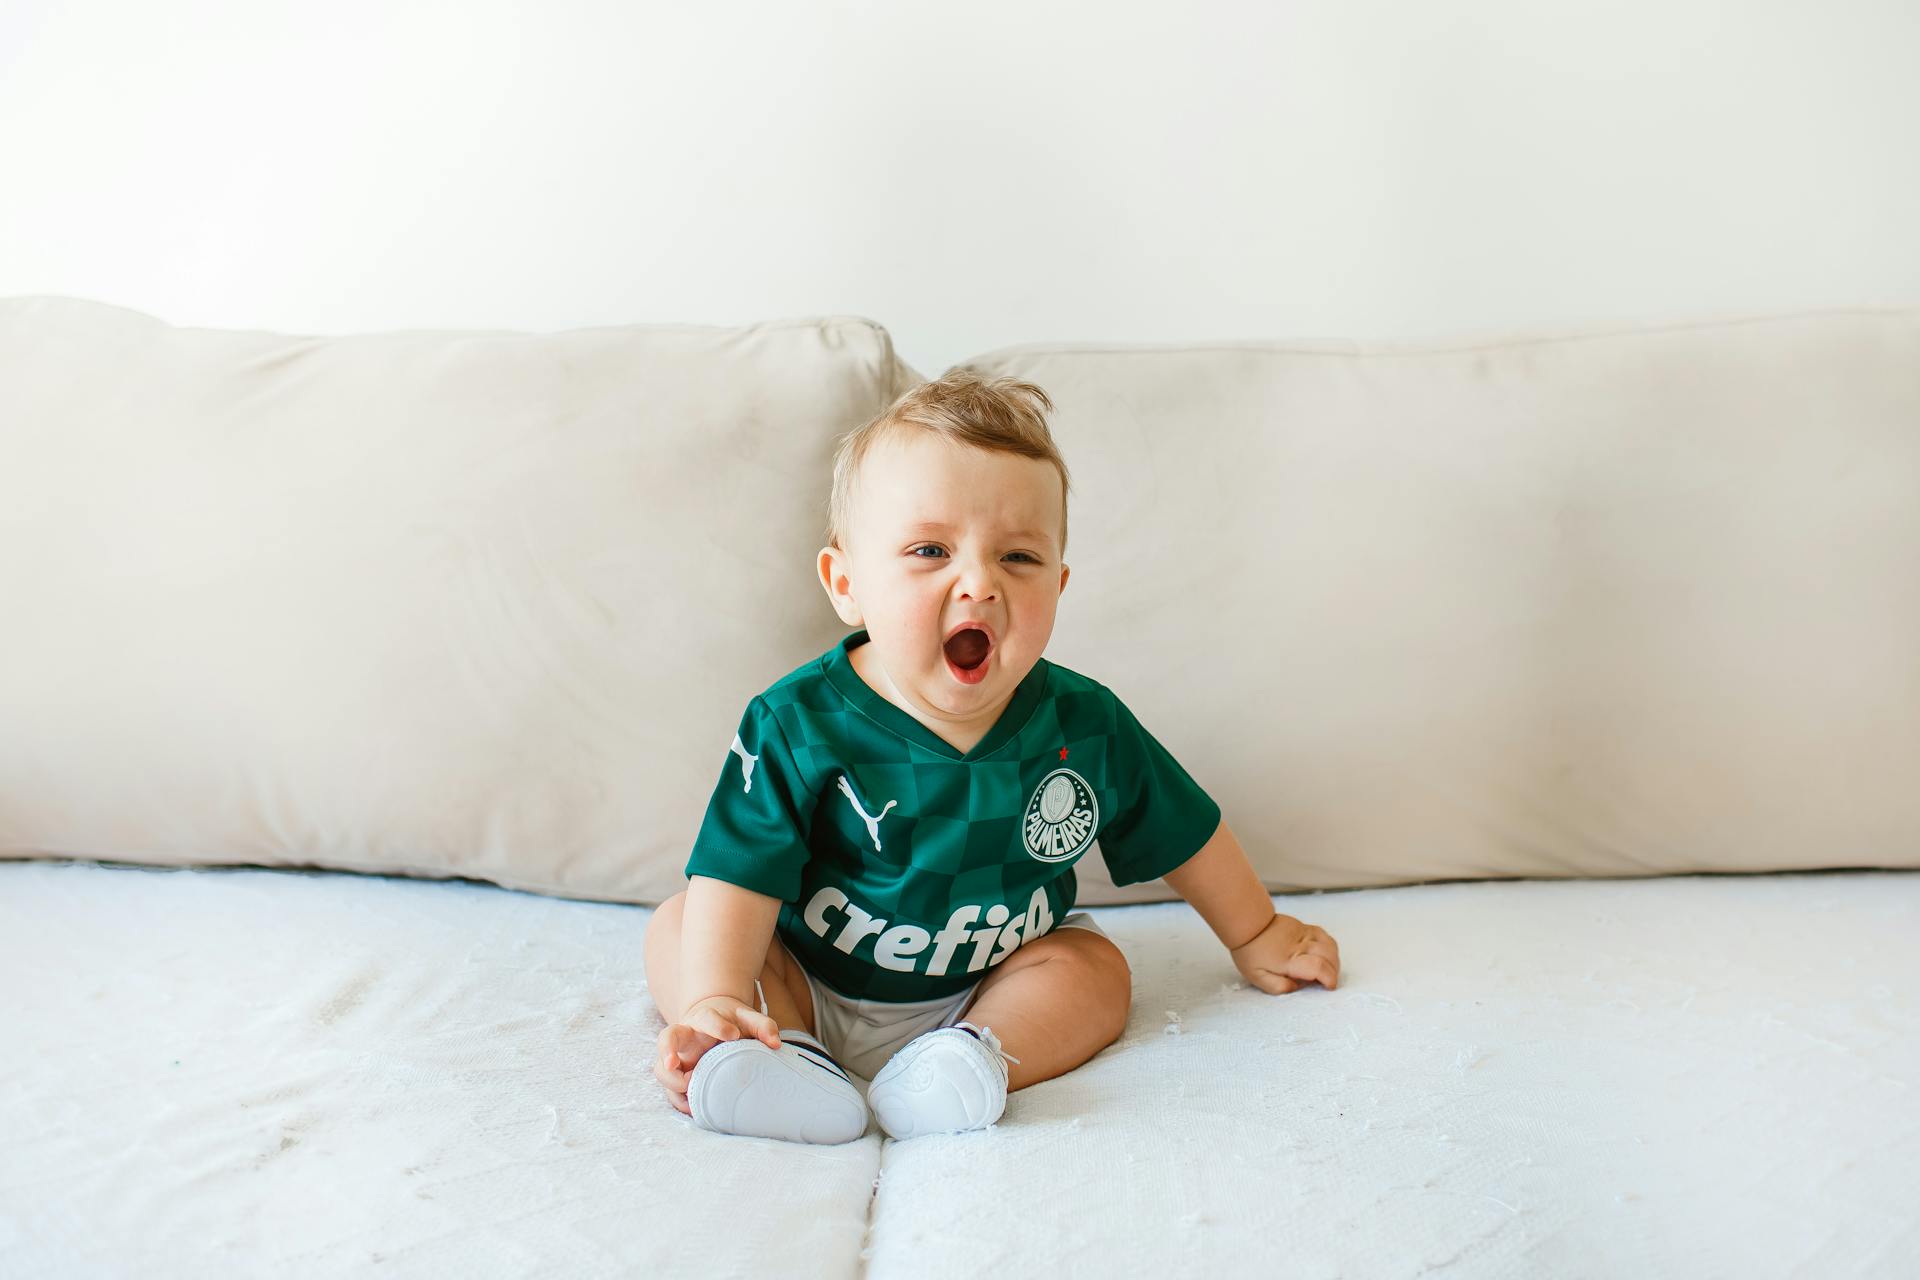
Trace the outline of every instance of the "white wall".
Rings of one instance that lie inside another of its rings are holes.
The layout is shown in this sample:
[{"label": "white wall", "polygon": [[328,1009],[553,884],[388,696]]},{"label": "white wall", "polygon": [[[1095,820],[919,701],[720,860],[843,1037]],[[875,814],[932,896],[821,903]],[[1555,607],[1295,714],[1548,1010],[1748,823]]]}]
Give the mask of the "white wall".
[{"label": "white wall", "polygon": [[1679,0],[1116,4],[611,3],[606,0],[435,0],[429,3],[5,0],[0,23],[0,294],[63,293],[134,306],[180,323],[322,332],[419,326],[550,328],[650,321],[729,323],[827,312],[879,319],[923,374],[994,346],[1026,341],[1304,337],[1404,338],[1683,319],[1827,306],[1920,305],[1920,6],[1909,0]]}]

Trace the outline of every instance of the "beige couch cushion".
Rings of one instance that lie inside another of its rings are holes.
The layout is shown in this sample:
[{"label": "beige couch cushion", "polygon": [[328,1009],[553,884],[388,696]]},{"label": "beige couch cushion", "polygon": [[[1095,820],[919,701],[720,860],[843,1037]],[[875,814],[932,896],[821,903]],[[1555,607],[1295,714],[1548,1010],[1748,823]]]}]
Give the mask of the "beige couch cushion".
[{"label": "beige couch cushion", "polygon": [[[1037,381],[1059,404],[1054,427],[1075,480],[1069,583],[1048,657],[1106,681],[1216,797],[1270,888],[1283,891],[1448,878],[1594,876],[1920,864],[1920,311],[1863,310],[1459,345],[1021,346],[967,362]],[[1086,857],[1083,903],[1165,897],[1163,885],[1104,888]]]},{"label": "beige couch cushion", "polygon": [[[1920,573],[1920,311],[1860,311],[1451,346],[1018,347],[969,362],[1046,386],[1076,483],[1071,581],[1049,656],[1113,686],[1218,798],[1271,888],[1283,891],[1453,878],[1920,865]],[[843,634],[813,579],[833,440],[915,380],[876,324],[842,316],[739,328],[636,326],[552,334],[413,332],[322,338],[178,328],[123,309],[63,298],[0,301],[0,856],[303,865],[477,879],[572,896],[655,903],[684,885],[680,868],[744,700]],[[1114,890],[1092,856],[1080,863],[1084,905],[1168,897],[1164,882]]]},{"label": "beige couch cushion", "polygon": [[407,332],[328,338],[173,327],[130,310],[67,299],[0,299],[0,857],[47,855],[157,863],[263,863],[462,876],[573,896],[656,902],[685,886],[680,869],[745,701],[844,632],[809,568],[823,533],[833,439],[881,409],[909,378],[879,325],[845,316],[742,327],[613,327],[552,334]]}]

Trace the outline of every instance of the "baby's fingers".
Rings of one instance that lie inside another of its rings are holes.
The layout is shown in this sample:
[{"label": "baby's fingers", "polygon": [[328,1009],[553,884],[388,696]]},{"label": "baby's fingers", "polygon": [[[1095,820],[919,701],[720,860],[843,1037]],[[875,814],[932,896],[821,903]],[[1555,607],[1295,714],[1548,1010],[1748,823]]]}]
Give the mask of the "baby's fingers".
[{"label": "baby's fingers", "polygon": [[1269,994],[1288,994],[1311,981],[1319,981],[1331,991],[1334,987],[1337,977],[1336,967],[1325,956],[1309,953],[1302,953],[1288,958],[1280,969],[1262,967],[1255,970],[1251,977],[1252,985]]},{"label": "baby's fingers", "polygon": [[1261,968],[1256,970],[1250,979],[1255,987],[1268,994],[1285,994],[1294,991],[1301,984],[1290,979],[1281,973],[1271,969]]},{"label": "baby's fingers", "polygon": [[1311,962],[1312,967],[1304,973],[1297,972],[1296,976],[1310,976],[1322,982],[1329,991],[1337,987],[1339,964],[1337,943],[1322,931],[1316,930],[1316,935],[1307,952],[1297,960]]},{"label": "baby's fingers", "polygon": [[742,1007],[735,1012],[736,1019],[750,1032],[770,1048],[779,1048],[778,1023],[774,1018]]},{"label": "baby's fingers", "polygon": [[714,1037],[707,1035],[688,1025],[675,1023],[667,1027],[660,1036],[660,1047],[655,1070],[658,1077],[670,1087],[685,1088],[685,1075],[703,1054],[717,1042]]},{"label": "baby's fingers", "polygon": [[779,1046],[777,1022],[771,1017],[760,1013],[741,1003],[724,1012],[712,1006],[697,1008],[689,1019],[691,1023],[717,1040],[732,1041],[747,1033],[773,1049]]},{"label": "baby's fingers", "polygon": [[1318,981],[1329,990],[1335,989],[1337,979],[1337,963],[1329,957],[1317,951],[1310,951],[1290,957],[1285,970],[1288,975],[1298,980],[1301,985],[1310,981]]},{"label": "baby's fingers", "polygon": [[683,1070],[677,1053],[672,1049],[663,1034],[653,1070],[657,1080],[669,1091],[683,1091],[687,1088],[686,1081],[687,1072]]},{"label": "baby's fingers", "polygon": [[743,1005],[735,1005],[733,1009],[724,1013],[710,1004],[695,1009],[688,1018],[689,1024],[715,1041],[731,1041],[741,1038],[750,1018],[772,1022]]},{"label": "baby's fingers", "polygon": [[691,1115],[687,1096],[688,1082],[692,1068],[680,1069],[678,1054],[667,1045],[667,1036],[663,1033],[660,1053],[656,1059],[654,1073],[668,1094],[671,1106],[683,1114]]}]

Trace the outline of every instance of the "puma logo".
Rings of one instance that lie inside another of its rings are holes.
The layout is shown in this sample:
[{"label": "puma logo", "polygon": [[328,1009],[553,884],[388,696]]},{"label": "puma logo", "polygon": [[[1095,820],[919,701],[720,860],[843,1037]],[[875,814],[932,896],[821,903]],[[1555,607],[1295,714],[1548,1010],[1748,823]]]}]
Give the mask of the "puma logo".
[{"label": "puma logo", "polygon": [[743,794],[750,792],[752,773],[759,757],[748,753],[736,731],[730,749],[731,753],[741,756],[744,782]]},{"label": "puma logo", "polygon": [[889,800],[878,815],[867,814],[856,797],[846,776],[842,774],[838,781],[838,786],[865,823],[877,852],[882,848],[878,833],[879,822],[892,807],[897,804],[897,800]]}]

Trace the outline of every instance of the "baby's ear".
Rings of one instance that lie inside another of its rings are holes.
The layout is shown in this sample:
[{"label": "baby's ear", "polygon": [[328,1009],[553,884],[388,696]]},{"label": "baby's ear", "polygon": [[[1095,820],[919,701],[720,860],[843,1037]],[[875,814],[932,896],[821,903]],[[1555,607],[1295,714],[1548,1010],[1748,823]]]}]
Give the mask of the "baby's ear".
[{"label": "baby's ear", "polygon": [[864,619],[857,603],[851,593],[851,583],[847,573],[848,561],[844,552],[833,546],[821,548],[817,558],[818,576],[836,613],[845,624],[856,627],[864,626]]}]

